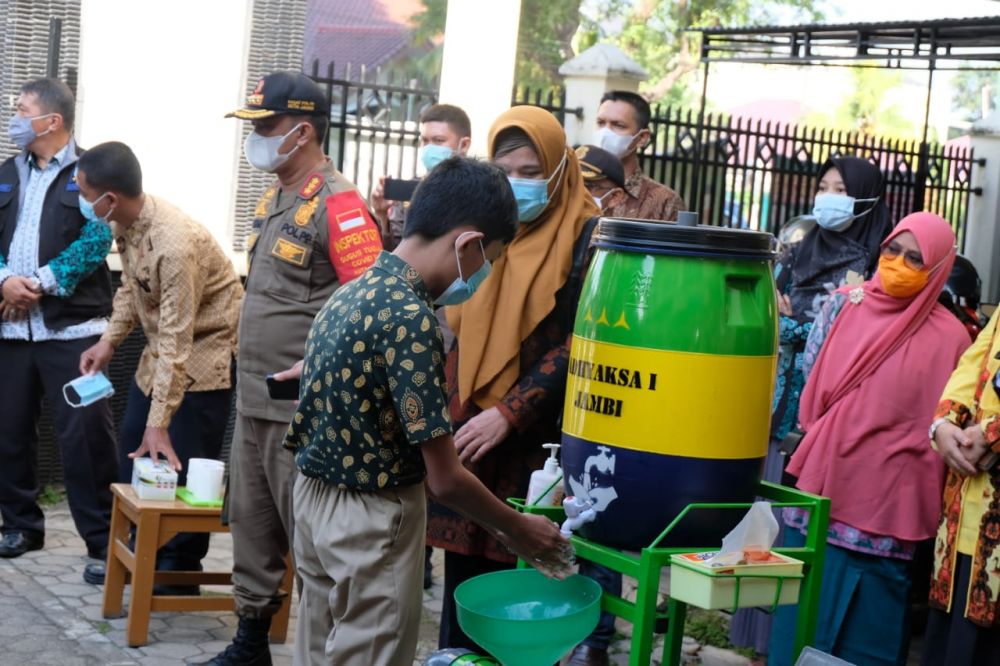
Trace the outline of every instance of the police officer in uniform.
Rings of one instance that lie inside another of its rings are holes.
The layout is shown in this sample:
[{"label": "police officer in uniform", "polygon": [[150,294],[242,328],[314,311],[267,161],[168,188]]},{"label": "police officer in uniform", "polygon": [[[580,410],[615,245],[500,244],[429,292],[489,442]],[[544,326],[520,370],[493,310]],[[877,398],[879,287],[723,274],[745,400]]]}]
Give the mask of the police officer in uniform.
[{"label": "police officer in uniform", "polygon": [[243,152],[251,166],[277,176],[256,207],[249,249],[249,269],[239,326],[237,418],[232,448],[226,508],[234,543],[233,585],[240,625],[232,644],[206,664],[241,666],[272,664],[267,639],[272,618],[285,596],[280,590],[293,531],[291,490],[296,471],[292,453],[281,446],[298,402],[269,398],[266,382],[267,375],[289,368],[303,357],[305,339],[315,314],[341,283],[363,273],[381,250],[380,234],[358,190],[330,164],[321,144],[329,125],[329,103],[319,86],[302,73],[276,72],[260,80],[242,108],[228,115],[253,122],[254,131],[247,137]]}]

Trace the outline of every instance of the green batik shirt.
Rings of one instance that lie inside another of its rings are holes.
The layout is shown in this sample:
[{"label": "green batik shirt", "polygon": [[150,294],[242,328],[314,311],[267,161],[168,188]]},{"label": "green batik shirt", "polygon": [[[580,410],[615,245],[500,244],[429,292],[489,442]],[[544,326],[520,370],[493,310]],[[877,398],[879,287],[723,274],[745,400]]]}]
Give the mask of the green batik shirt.
[{"label": "green batik shirt", "polygon": [[442,338],[430,297],[418,273],[402,259],[383,251],[368,272],[340,288],[316,315],[306,342],[300,401],[284,444],[295,452],[296,463],[303,474],[344,488],[375,490],[420,483],[426,474],[419,444],[452,432],[447,406]]}]

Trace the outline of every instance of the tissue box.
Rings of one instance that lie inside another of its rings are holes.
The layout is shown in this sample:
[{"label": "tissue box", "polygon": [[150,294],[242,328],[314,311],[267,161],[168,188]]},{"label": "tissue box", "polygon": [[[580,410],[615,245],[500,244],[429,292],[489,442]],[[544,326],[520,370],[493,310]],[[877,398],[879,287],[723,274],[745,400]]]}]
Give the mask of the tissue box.
[{"label": "tissue box", "polygon": [[[802,562],[793,558],[772,552],[768,560],[751,564],[712,566],[706,565],[705,561],[714,556],[714,552],[680,554],[671,556],[670,596],[691,605],[706,609],[725,609],[792,604],[797,603],[802,576]],[[778,593],[779,580],[781,587]],[[737,600],[737,585],[739,592]]]},{"label": "tissue box", "polygon": [[131,484],[139,500],[174,500],[176,495],[178,474],[164,461],[156,462],[146,457],[133,460],[133,471]]}]

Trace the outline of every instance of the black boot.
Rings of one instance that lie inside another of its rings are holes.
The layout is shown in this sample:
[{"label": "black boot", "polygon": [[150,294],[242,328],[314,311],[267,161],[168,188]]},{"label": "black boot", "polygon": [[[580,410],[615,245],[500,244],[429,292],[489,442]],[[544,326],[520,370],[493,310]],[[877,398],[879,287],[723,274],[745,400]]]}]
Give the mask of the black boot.
[{"label": "black boot", "polygon": [[257,619],[244,617],[240,617],[237,632],[231,644],[221,653],[209,661],[201,663],[201,666],[271,666],[272,662],[269,649],[268,634],[271,623],[271,617]]}]

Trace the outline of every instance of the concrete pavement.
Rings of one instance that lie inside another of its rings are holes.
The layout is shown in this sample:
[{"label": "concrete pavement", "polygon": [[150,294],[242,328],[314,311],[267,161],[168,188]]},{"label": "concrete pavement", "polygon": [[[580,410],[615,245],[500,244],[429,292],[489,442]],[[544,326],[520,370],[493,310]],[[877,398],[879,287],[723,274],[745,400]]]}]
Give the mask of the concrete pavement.
[{"label": "concrete pavement", "polygon": [[[89,562],[83,542],[77,535],[65,500],[46,508],[46,539],[44,550],[30,552],[16,559],[0,559],[0,666],[19,664],[70,666],[169,666],[205,660],[224,649],[235,633],[236,616],[229,613],[154,613],[150,622],[150,641],[145,647],[129,648],[125,641],[125,618],[104,619],[101,614],[102,588],[84,583],[82,577],[84,566]],[[436,647],[441,594],[441,564],[438,556],[437,586],[425,594],[425,606],[416,666]],[[226,570],[232,567],[232,541],[229,534],[213,534],[205,568],[209,570]],[[271,645],[274,666],[290,666],[297,610],[293,602],[288,639],[285,645]],[[203,593],[228,592],[229,587],[203,586]],[[125,604],[127,609],[129,592],[126,586]]]},{"label": "concrete pavement", "polygon": [[[82,577],[84,566],[89,562],[83,542],[76,534],[65,499],[56,504],[46,507],[46,539],[44,550],[30,552],[16,559],[0,559],[0,666],[20,664],[66,666],[170,666],[206,660],[226,647],[235,632],[236,620],[235,614],[212,612],[188,613],[154,613],[150,622],[149,644],[131,649],[125,642],[125,617],[104,619],[101,614],[102,588],[84,583]],[[440,551],[435,551],[435,586],[425,593],[422,623],[415,666],[436,648],[442,591],[443,565]],[[229,570],[232,562],[232,542],[229,534],[212,534],[210,551],[205,563],[206,570]],[[271,647],[274,666],[289,666],[298,608],[293,603],[288,643]],[[628,664],[628,639],[620,634],[612,649],[612,664]],[[203,594],[227,592],[229,587],[203,586]],[[655,657],[652,666],[658,666],[662,637],[657,637]],[[726,663],[749,663],[730,652],[738,661]],[[127,609],[129,592],[126,586],[125,604]]]}]

